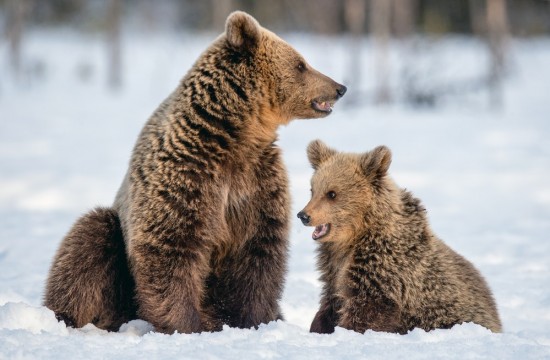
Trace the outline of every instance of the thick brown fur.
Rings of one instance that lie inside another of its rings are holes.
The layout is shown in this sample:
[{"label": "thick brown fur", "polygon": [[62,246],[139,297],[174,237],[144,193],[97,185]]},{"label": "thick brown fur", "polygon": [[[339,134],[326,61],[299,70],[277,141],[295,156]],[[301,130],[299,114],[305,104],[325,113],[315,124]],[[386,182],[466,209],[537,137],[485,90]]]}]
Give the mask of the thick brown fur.
[{"label": "thick brown fur", "polygon": [[[221,329],[222,324],[238,327],[251,327],[282,318],[279,302],[282,294],[288,254],[289,208],[288,180],[279,149],[275,144],[277,127],[297,118],[314,118],[326,116],[331,110],[327,104],[332,105],[347,89],[310,67],[291,46],[261,26],[250,15],[236,11],[227,18],[226,31],[202,54],[174,92],[161,104],[143,128],[133,152],[129,168],[113,206],[121,221],[131,273],[135,282],[135,298],[138,316],[152,323],[158,331],[188,333]],[[107,285],[92,281],[86,286],[103,287]],[[54,291],[47,298],[61,296]],[[49,280],[57,283],[68,279]],[[70,273],[70,266],[61,270]]]},{"label": "thick brown fur", "polygon": [[497,333],[502,330],[495,302],[488,285],[471,263],[455,252],[433,234],[429,226],[424,207],[411,193],[398,187],[386,173],[392,160],[390,150],[382,146],[363,154],[339,153],[317,140],[309,144],[308,157],[315,171],[311,181],[312,198],[299,216],[306,225],[316,226],[331,224],[327,234],[318,238],[318,262],[323,288],[320,308],[311,325],[310,332],[333,333],[335,325],[361,332],[369,329],[403,334],[414,328],[421,328],[427,331],[437,328],[448,328],[464,322],[475,322]]},{"label": "thick brown fur", "polygon": [[136,318],[136,309],[133,300],[133,280],[130,274],[125,254],[125,247],[119,220],[117,214],[111,209],[97,208],[77,220],[70,232],[63,240],[53,261],[46,286],[44,304],[56,313],[57,319],[64,320],[68,325],[79,327],[92,323],[98,327],[113,331],[117,330],[123,323]]}]

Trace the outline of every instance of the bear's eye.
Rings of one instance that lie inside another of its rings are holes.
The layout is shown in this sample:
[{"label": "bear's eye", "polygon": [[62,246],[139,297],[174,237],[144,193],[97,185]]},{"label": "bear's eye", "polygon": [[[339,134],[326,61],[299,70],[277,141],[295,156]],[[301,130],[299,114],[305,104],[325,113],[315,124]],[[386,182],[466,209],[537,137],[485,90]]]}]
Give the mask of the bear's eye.
[{"label": "bear's eye", "polygon": [[336,197],[336,193],[334,191],[330,191],[326,194],[329,199],[335,199]]},{"label": "bear's eye", "polygon": [[304,72],[306,70],[306,66],[304,62],[300,61],[297,66],[298,71],[300,72]]}]

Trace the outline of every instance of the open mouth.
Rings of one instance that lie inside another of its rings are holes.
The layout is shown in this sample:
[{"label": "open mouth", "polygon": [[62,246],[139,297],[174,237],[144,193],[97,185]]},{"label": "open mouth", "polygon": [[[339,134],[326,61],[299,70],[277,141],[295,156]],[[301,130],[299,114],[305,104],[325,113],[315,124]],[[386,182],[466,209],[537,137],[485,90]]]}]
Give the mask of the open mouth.
[{"label": "open mouth", "polygon": [[317,111],[323,112],[328,114],[331,113],[334,105],[334,102],[329,101],[313,100],[312,103],[312,107]]},{"label": "open mouth", "polygon": [[315,227],[315,229],[312,235],[313,240],[317,240],[325,236],[329,233],[330,229],[330,224],[323,224]]}]

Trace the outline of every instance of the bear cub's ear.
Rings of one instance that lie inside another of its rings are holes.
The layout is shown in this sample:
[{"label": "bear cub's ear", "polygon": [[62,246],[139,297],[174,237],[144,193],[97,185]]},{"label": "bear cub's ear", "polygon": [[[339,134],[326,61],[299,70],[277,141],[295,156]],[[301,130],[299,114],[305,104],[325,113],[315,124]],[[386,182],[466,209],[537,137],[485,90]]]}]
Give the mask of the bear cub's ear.
[{"label": "bear cub's ear", "polygon": [[226,21],[226,29],[225,31],[228,44],[236,50],[247,52],[252,52],[257,47],[260,40],[261,30],[259,23],[250,15],[241,11],[235,11],[229,15]]},{"label": "bear cub's ear", "polygon": [[308,158],[314,170],[318,169],[321,163],[322,163],[331,157],[336,154],[336,151],[332,149],[327,146],[320,140],[315,140],[309,143],[307,148],[307,152]]},{"label": "bear cub's ear", "polygon": [[379,146],[372,150],[373,151],[368,152],[361,156],[361,167],[366,176],[369,177],[379,178],[387,174],[387,172],[391,163],[392,157],[390,149],[385,146]]}]

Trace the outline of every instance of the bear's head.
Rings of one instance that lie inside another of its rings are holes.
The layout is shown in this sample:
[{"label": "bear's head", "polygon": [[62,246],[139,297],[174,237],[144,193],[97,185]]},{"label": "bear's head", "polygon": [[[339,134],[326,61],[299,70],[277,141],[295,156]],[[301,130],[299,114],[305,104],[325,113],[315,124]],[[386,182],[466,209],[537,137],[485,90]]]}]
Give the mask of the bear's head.
[{"label": "bear's head", "polygon": [[311,67],[300,54],[286,42],[270,31],[260,26],[258,22],[251,16],[241,11],[236,11],[229,15],[226,22],[225,34],[221,37],[220,41],[224,42],[230,61],[234,67],[229,70],[240,78],[245,78],[249,83],[249,89],[242,90],[255,93],[246,97],[259,99],[263,106],[259,111],[271,114],[277,125],[288,123],[291,119],[304,118],[317,118],[326,116],[331,113],[334,104],[346,91],[346,87],[334,81]]},{"label": "bear's head", "polygon": [[297,214],[304,225],[315,227],[312,237],[316,240],[324,242],[336,242],[343,243],[354,240],[365,235],[366,231],[381,226],[386,226],[391,216],[392,202],[396,201],[398,190],[396,186],[387,174],[391,161],[391,152],[386,146],[377,147],[371,151],[361,154],[344,153],[333,150],[318,139],[309,144],[307,151],[308,157],[314,171],[311,181],[311,199],[304,209]]}]

